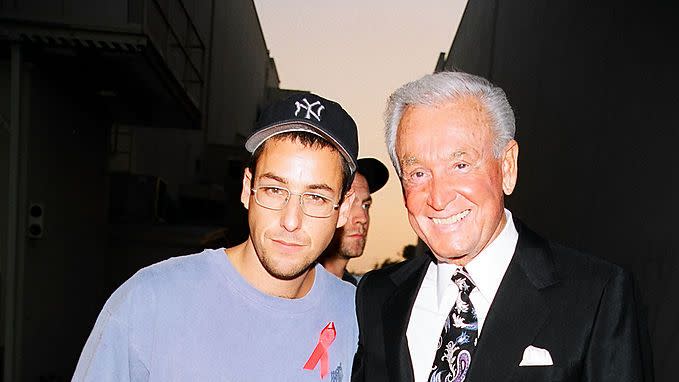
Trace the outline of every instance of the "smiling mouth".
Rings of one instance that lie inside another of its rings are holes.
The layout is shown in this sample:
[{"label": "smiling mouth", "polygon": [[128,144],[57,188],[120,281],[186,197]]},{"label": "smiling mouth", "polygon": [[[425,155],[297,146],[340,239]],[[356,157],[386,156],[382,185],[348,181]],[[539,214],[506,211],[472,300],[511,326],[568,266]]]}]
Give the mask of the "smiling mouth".
[{"label": "smiling mouth", "polygon": [[447,224],[453,224],[458,222],[466,217],[471,211],[470,208],[459,213],[454,215],[447,218],[434,218],[432,217],[431,219],[434,223],[438,225],[439,223],[440,225]]}]

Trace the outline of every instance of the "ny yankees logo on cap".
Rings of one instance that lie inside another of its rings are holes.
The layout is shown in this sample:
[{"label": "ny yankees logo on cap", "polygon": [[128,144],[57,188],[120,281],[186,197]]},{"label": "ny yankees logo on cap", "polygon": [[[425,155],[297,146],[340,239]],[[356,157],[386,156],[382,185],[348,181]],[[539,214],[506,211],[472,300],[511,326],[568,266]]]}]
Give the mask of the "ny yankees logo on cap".
[{"label": "ny yankees logo on cap", "polygon": [[288,132],[305,131],[319,136],[330,143],[336,148],[346,161],[352,174],[357,169],[358,137],[356,124],[349,114],[338,103],[311,93],[296,93],[286,98],[272,102],[263,109],[256,123],[254,130],[245,142],[245,148],[252,153],[268,139],[276,135]]},{"label": "ny yankees logo on cap", "polygon": [[[301,104],[299,101],[295,102],[296,110],[294,115],[297,117],[302,108],[306,110],[306,114],[304,118],[309,119],[312,115],[317,121],[321,121],[320,117],[322,110],[326,108],[322,105],[319,100],[311,104],[310,105],[306,98],[301,99],[306,104]],[[312,111],[315,106],[320,106],[316,110],[316,112]]]}]

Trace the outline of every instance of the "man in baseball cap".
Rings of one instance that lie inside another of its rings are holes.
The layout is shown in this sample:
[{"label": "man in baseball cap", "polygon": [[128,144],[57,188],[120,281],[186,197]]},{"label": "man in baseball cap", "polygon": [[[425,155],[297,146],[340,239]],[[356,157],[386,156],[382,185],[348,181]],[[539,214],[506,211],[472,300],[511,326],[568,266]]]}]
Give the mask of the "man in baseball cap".
[{"label": "man in baseball cap", "polygon": [[386,165],[374,158],[360,158],[358,162],[358,167],[351,188],[355,196],[349,212],[347,223],[336,230],[333,240],[321,257],[320,261],[326,269],[338,277],[355,285],[357,284],[357,279],[346,271],[347,264],[350,259],[360,257],[364,252],[370,221],[370,210],[373,200],[371,194],[382,188],[387,182],[389,175]]},{"label": "man in baseball cap", "polygon": [[356,124],[340,104],[306,92],[275,103],[263,111],[244,147],[253,154],[243,174],[240,200],[248,211],[249,236],[244,243],[228,249],[206,250],[198,254],[173,258],[141,270],[118,289],[107,302],[81,355],[73,381],[168,380],[283,380],[306,381],[331,380],[348,381],[358,338],[354,304],[354,288],[326,271],[316,260],[331,240],[336,229],[345,224],[354,196],[350,188],[357,165],[358,142]]}]

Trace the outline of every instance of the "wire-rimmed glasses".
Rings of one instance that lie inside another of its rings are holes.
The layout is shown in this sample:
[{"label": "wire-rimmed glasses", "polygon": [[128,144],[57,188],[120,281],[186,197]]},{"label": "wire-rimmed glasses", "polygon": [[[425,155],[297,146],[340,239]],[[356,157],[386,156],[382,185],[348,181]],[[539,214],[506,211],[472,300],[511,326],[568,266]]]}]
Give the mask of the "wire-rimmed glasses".
[{"label": "wire-rimmed glasses", "polygon": [[257,204],[265,208],[273,210],[282,210],[287,204],[292,194],[300,197],[300,205],[303,213],[312,217],[323,218],[331,216],[339,206],[335,201],[326,196],[316,193],[311,192],[297,193],[293,193],[286,188],[277,186],[259,186],[251,189],[255,197]]}]

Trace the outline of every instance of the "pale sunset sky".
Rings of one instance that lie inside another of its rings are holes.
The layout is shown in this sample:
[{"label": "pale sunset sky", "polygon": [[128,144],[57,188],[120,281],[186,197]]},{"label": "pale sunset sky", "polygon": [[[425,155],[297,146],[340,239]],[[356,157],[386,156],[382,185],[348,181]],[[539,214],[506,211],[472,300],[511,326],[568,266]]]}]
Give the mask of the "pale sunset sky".
[{"label": "pale sunset sky", "polygon": [[389,167],[390,178],[386,186],[373,195],[374,202],[371,208],[371,221],[366,249],[362,257],[351,260],[348,267],[353,273],[362,274],[387,259],[399,259],[405,244],[416,244],[417,236],[409,225],[399,182],[389,159],[384,141],[382,117],[388,95],[403,84],[433,72],[439,53],[449,50],[466,4],[466,0],[342,0],[322,0],[318,1],[298,0],[254,0],[268,49],[275,61],[281,82],[280,87],[285,89],[308,90],[340,103],[355,118],[359,131],[359,157],[375,157]]}]

